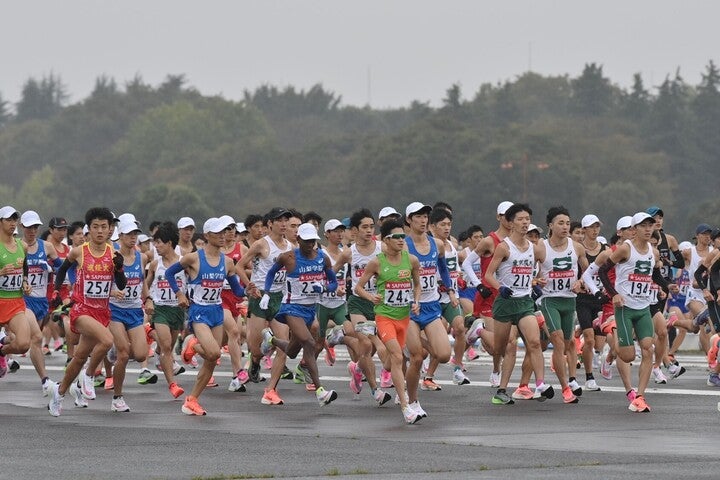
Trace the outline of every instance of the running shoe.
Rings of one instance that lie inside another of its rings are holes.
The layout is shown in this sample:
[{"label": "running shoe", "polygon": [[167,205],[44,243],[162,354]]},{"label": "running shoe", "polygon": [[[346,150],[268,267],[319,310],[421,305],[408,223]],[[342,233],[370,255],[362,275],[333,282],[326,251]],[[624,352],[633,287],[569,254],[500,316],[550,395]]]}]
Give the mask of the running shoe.
[{"label": "running shoe", "polygon": [[470,383],[469,379],[467,377],[463,372],[461,368],[455,368],[453,372],[452,379],[453,383],[457,385],[465,385]]},{"label": "running shoe", "polygon": [[467,333],[466,337],[466,341],[468,345],[474,345],[480,337],[482,331],[485,327],[484,322],[480,319],[476,319],[471,326]]},{"label": "running shoe", "polygon": [[102,373],[96,373],[93,384],[95,388],[101,388],[104,386],[106,378]]},{"label": "running shoe", "polygon": [[312,380],[308,367],[299,362],[294,370],[293,382],[299,384],[312,382]]},{"label": "running shoe", "polygon": [[285,365],[284,364],[280,377],[281,379],[285,379],[294,380],[294,376],[292,371]]},{"label": "running shoe", "polygon": [[552,399],[554,396],[554,388],[548,384],[544,384],[540,387],[536,387],[533,399],[534,399],[540,402],[543,402],[548,399]]},{"label": "running shoe", "polygon": [[334,327],[326,333],[326,342],[329,347],[333,347],[337,345],[342,343],[344,337],[344,333],[343,326],[339,325]]},{"label": "running shoe", "polygon": [[534,395],[532,390],[527,385],[523,385],[518,387],[511,395],[512,399],[521,400],[532,400]]},{"label": "running shoe", "polygon": [[329,346],[326,342],[325,348],[325,352],[324,357],[325,361],[328,366],[333,366],[335,362],[335,357],[336,359],[334,347]]},{"label": "running shoe", "polygon": [[409,404],[408,406],[416,412],[421,418],[425,418],[428,416],[424,409],[420,406],[419,401],[416,400],[415,402]]},{"label": "running shoe", "polygon": [[193,347],[198,343],[197,338],[193,335],[188,335],[185,339],[183,343],[182,354],[182,359],[185,364],[191,364],[192,360],[196,353]]},{"label": "running shoe", "polygon": [[390,394],[378,388],[374,394],[374,398],[377,403],[379,407],[390,401],[392,397],[391,396]]},{"label": "running shoe", "polygon": [[265,378],[264,377],[260,375],[260,368],[261,368],[259,363],[255,363],[251,361],[251,367],[249,373],[249,377],[250,381],[254,383],[258,383],[265,380]]},{"label": "running shoe", "polygon": [[383,388],[390,388],[394,387],[391,372],[385,369],[386,368],[381,368],[380,377],[380,387]]},{"label": "running shoe", "polygon": [[118,398],[113,398],[111,404],[111,411],[116,412],[131,412],[129,407],[124,400],[123,396],[119,396]]},{"label": "running shoe", "polygon": [[336,399],[337,399],[337,393],[333,390],[325,390],[323,386],[316,389],[316,397],[321,407],[327,405]]},{"label": "running shoe", "polygon": [[236,377],[234,377],[229,384],[228,389],[228,391],[233,392],[245,392],[246,388],[242,382]]},{"label": "running shoe", "polygon": [[[8,366],[7,359],[5,355],[0,355],[0,378],[4,377],[8,371]],[[0,348],[2,345],[2,343],[0,343]]]},{"label": "running shoe", "polygon": [[596,351],[593,355],[592,363],[592,367],[593,371],[598,371],[601,367],[602,360],[602,356],[601,353]]},{"label": "running shoe", "polygon": [[720,335],[714,334],[710,339],[710,347],[707,353],[708,364],[710,368],[714,368],[717,363],[718,352],[720,348]]},{"label": "running shoe", "polygon": [[113,390],[114,388],[114,381],[113,377],[106,377],[104,388],[106,390]]},{"label": "running shoe", "polygon": [[720,387],[720,375],[717,373],[711,373],[708,378],[707,383],[708,386],[711,386]]},{"label": "running shoe", "polygon": [[654,382],[657,384],[667,384],[667,379],[660,369],[659,367],[653,367],[652,370],[652,374],[654,378]]},{"label": "running shoe", "polygon": [[218,387],[219,385],[216,381],[214,377],[215,376],[211,376],[208,381],[206,387],[214,388],[212,387]]},{"label": "running shoe", "polygon": [[249,382],[250,380],[249,374],[245,368],[239,370],[236,377],[243,385]]},{"label": "running shoe", "polygon": [[367,321],[363,322],[359,322],[355,327],[356,332],[367,336],[376,335],[376,323],[373,321]]},{"label": "running shoe", "polygon": [[417,422],[423,418],[419,415],[412,409],[408,406],[406,406],[402,411],[404,419],[407,424],[413,424]]},{"label": "running shoe", "polygon": [[591,378],[586,381],[585,385],[585,389],[589,391],[600,391],[601,389],[594,378]]},{"label": "running shoe", "polygon": [[82,394],[86,399],[91,400],[96,399],[96,394],[94,385],[94,381],[93,377],[87,375],[87,370],[83,369],[80,373],[80,385]]},{"label": "running shoe", "polygon": [[672,378],[676,378],[680,376],[686,372],[685,368],[677,364],[670,364],[667,369],[668,373]]},{"label": "running shoe", "polygon": [[478,359],[480,356],[473,347],[469,347],[466,352],[466,357],[468,361],[472,361]]},{"label": "running shoe", "polygon": [[266,370],[272,370],[273,360],[271,356],[266,355],[262,357],[262,361],[263,367]]},{"label": "running shoe", "polygon": [[273,345],[272,346],[273,334],[271,328],[264,328],[261,333],[262,338],[260,348],[262,356],[267,356],[272,351]]},{"label": "running shoe", "polygon": [[52,352],[50,348],[46,345],[42,347],[42,351],[43,355],[47,356],[51,356],[52,354]]},{"label": "running shoe", "polygon": [[305,385],[306,391],[308,391],[313,392],[317,390],[317,388],[314,383],[306,383]]},{"label": "running shoe", "polygon": [[351,391],[356,394],[360,394],[362,389],[362,373],[358,367],[357,362],[348,362],[348,371],[350,375],[350,381],[349,383]]},{"label": "running shoe", "polygon": [[499,372],[492,372],[490,376],[490,386],[494,388],[497,388],[500,384],[501,377]]},{"label": "running shoe", "polygon": [[572,381],[568,383],[568,385],[572,391],[573,394],[578,397],[582,395],[583,391],[579,384],[578,384],[577,380],[572,380]]},{"label": "running shoe", "polygon": [[186,398],[181,408],[182,413],[188,415],[192,415],[203,416],[207,414],[203,407],[198,403],[197,398],[189,395]]},{"label": "running shoe", "polygon": [[277,393],[278,392],[274,389],[265,388],[264,393],[260,403],[267,405],[281,405],[284,403]]},{"label": "running shoe", "polygon": [[48,410],[51,415],[57,417],[61,415],[62,409],[62,402],[65,396],[59,394],[59,384],[53,382],[53,383],[50,389],[50,400],[48,406]]},{"label": "running shoe", "polygon": [[626,393],[626,396],[629,402],[632,403],[635,399],[637,397],[637,393],[635,389],[632,389]]},{"label": "running shoe", "polygon": [[179,375],[185,372],[186,370],[185,368],[176,361],[173,361],[173,375]]},{"label": "running shoe", "polygon": [[69,389],[72,397],[74,401],[75,406],[79,408],[88,408],[88,403],[84,396],[83,396],[81,388],[77,384],[77,382],[72,382]]},{"label": "running shoe", "polygon": [[430,357],[429,355],[425,357],[422,363],[421,370],[421,375],[426,375],[428,371],[430,362]]},{"label": "running shoe", "polygon": [[150,371],[151,370],[144,368],[140,373],[137,380],[137,383],[142,385],[149,384],[155,384],[158,380],[158,376]]},{"label": "running shoe", "polygon": [[184,389],[177,384],[178,383],[172,382],[168,387],[169,390],[172,396],[177,399],[179,397],[184,393]]},{"label": "running shoe", "polygon": [[44,397],[48,397],[51,392],[52,386],[55,382],[51,380],[47,379],[42,385],[43,398]]},{"label": "running shoe", "polygon": [[110,363],[114,364],[117,360],[117,353],[114,343],[113,345],[108,351],[106,355],[106,356]]},{"label": "running shoe", "polygon": [[[396,405],[400,405],[400,399],[398,394],[396,392],[394,399],[394,404]],[[406,403],[409,404],[409,398],[407,392],[405,392],[405,395]]]},{"label": "running shoe", "polygon": [[504,389],[499,389],[491,399],[491,403],[495,405],[511,405],[515,403],[513,399],[508,395]]},{"label": "running shoe", "polygon": [[603,360],[600,371],[603,378],[607,380],[613,379],[612,378],[612,368],[611,364],[606,361],[608,360]]},{"label": "running shoe", "polygon": [[421,390],[430,391],[440,391],[442,390],[441,386],[434,382],[432,378],[425,377],[420,385]]},{"label": "running shoe", "polygon": [[577,397],[573,392],[572,388],[570,386],[566,386],[562,391],[563,402],[567,404],[571,404],[578,403],[579,399]]},{"label": "running shoe", "polygon": [[631,402],[628,408],[631,412],[650,412],[650,408],[642,395],[636,395],[635,399]]},{"label": "running shoe", "polygon": [[14,359],[10,359],[8,363],[7,370],[9,373],[16,373],[20,368],[20,364]]},{"label": "running shoe", "polygon": [[461,368],[462,372],[467,372],[467,368],[465,366],[462,362],[458,364],[455,360],[454,356],[453,358],[452,356],[449,361],[449,362],[453,367],[458,366]]}]

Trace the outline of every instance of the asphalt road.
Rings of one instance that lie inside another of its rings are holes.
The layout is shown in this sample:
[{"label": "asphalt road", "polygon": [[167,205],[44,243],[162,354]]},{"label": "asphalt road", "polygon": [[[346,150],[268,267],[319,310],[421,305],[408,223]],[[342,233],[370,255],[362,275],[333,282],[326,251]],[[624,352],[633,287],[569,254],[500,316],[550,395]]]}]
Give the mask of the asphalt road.
[{"label": "asphalt road", "polygon": [[[226,358],[215,375],[221,386],[207,390],[200,399],[209,416],[191,418],[180,413],[181,402],[170,397],[162,377],[156,385],[137,385],[137,365],[131,363],[125,393],[131,413],[110,412],[111,393],[98,389],[99,395],[86,410],[75,408],[68,394],[61,418],[49,416],[38,379],[27,358],[21,358],[22,369],[0,380],[0,430],[2,437],[0,479],[156,479],[307,478],[351,475],[355,478],[411,479],[518,478],[582,478],[625,479],[642,474],[643,478],[718,478],[717,450],[720,390],[706,385],[706,367],[701,356],[685,355],[678,358],[689,370],[684,376],[650,390],[646,396],[653,412],[641,414],[629,412],[619,379],[599,380],[603,392],[585,392],[577,405],[564,405],[559,395],[546,402],[522,401],[510,406],[491,406],[488,355],[468,364],[469,386],[452,386],[449,365],[439,368],[442,392],[420,392],[421,403],[430,416],[416,425],[405,425],[398,407],[390,403],[379,409],[365,390],[357,400],[348,388],[347,355],[339,346],[336,366],[321,365],[322,382],[338,391],[339,399],[322,409],[303,386],[282,380],[279,391],[285,406],[261,405],[262,384],[250,384],[247,393],[228,393],[229,362]],[[64,358],[58,354],[46,358],[53,380],[60,377]],[[179,382],[189,388],[194,371],[181,375]]]}]

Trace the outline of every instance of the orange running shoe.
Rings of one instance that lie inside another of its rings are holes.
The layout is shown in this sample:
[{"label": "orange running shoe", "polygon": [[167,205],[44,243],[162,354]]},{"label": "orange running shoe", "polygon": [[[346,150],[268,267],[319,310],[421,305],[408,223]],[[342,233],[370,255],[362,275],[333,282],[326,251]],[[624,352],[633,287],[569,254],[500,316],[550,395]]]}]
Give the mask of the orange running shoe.
[{"label": "orange running shoe", "polygon": [[177,384],[177,383],[173,382],[168,387],[171,394],[174,398],[178,398],[180,396],[184,393],[184,389]]},{"label": "orange running shoe", "polygon": [[277,393],[275,389],[266,388],[263,396],[260,403],[267,405],[281,405],[284,403]]},{"label": "orange running shoe", "polygon": [[199,343],[197,339],[194,335],[189,335],[185,340],[184,346],[182,352],[182,359],[185,364],[190,364],[195,354],[194,346]]},{"label": "orange running shoe", "polygon": [[199,403],[195,397],[189,395],[186,398],[181,410],[184,414],[189,415],[205,416],[207,413]]},{"label": "orange running shoe", "polygon": [[634,412],[650,412],[650,407],[645,401],[644,396],[638,394],[633,401],[629,405],[628,409]]},{"label": "orange running shoe", "polygon": [[562,391],[562,395],[564,403],[569,404],[578,403],[578,399],[569,386],[566,386]]},{"label": "orange running shoe", "polygon": [[707,354],[708,364],[710,368],[714,368],[717,363],[718,352],[720,348],[720,335],[714,334],[710,339],[710,347]]},{"label": "orange running shoe", "polygon": [[106,390],[113,390],[114,388],[114,386],[113,377],[107,377],[105,381],[104,388]]},{"label": "orange running shoe", "polygon": [[519,400],[532,400],[534,396],[533,391],[527,385],[524,385],[519,387],[512,393],[511,398]]}]

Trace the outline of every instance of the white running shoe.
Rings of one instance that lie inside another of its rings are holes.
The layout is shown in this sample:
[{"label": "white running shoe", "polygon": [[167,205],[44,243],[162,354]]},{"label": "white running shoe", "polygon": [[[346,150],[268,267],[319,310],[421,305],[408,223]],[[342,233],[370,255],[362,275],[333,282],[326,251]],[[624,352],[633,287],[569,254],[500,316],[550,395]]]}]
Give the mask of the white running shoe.
[{"label": "white running shoe", "polygon": [[601,390],[597,383],[595,379],[590,379],[588,380],[587,380],[585,385],[585,389],[591,391],[599,391]]},{"label": "white running shoe", "polygon": [[61,415],[62,409],[62,403],[64,396],[59,394],[59,384],[53,382],[50,388],[50,400],[48,406],[48,410],[51,415],[57,417]]},{"label": "white running shoe", "polygon": [[48,397],[51,392],[52,385],[56,383],[51,380],[48,379],[45,383],[42,384],[42,387],[43,397]]},{"label": "white running shoe", "polygon": [[652,372],[652,374],[654,378],[654,382],[657,384],[667,384],[667,380],[666,376],[662,373],[661,369],[657,367],[653,367]]},{"label": "white running shoe", "polygon": [[465,385],[470,383],[469,379],[467,377],[463,372],[461,368],[456,368],[453,372],[452,379],[453,383],[457,385]]},{"label": "white running shoe", "polygon": [[419,403],[420,402],[416,400],[416,401],[408,405],[408,407],[415,411],[421,418],[425,418],[428,416],[426,412],[422,408]]},{"label": "white running shoe", "polygon": [[87,400],[83,395],[81,389],[77,384],[77,382],[73,382],[69,389],[70,393],[73,398],[75,406],[79,408],[87,408],[88,404]]},{"label": "white running shoe", "polygon": [[402,411],[404,419],[407,424],[413,424],[417,422],[423,418],[414,410],[410,406],[406,406]]},{"label": "white running shoe", "polygon": [[121,396],[117,398],[113,398],[111,405],[111,411],[116,412],[130,412],[130,408],[129,407],[124,400],[125,399]]},{"label": "white running shoe", "polygon": [[94,377],[88,376],[85,368],[80,372],[80,386],[82,394],[85,398],[89,400],[93,400],[96,398],[96,394],[94,384]]},{"label": "white running shoe", "polygon": [[246,388],[242,383],[237,377],[234,377],[231,381],[228,387],[228,391],[233,392],[245,392]]},{"label": "white running shoe", "polygon": [[390,394],[378,388],[374,394],[374,398],[377,403],[379,408],[380,407],[392,399],[391,395]]},{"label": "white running shoe", "polygon": [[491,387],[495,388],[499,387],[501,377],[499,372],[492,372],[490,376],[490,381]]}]

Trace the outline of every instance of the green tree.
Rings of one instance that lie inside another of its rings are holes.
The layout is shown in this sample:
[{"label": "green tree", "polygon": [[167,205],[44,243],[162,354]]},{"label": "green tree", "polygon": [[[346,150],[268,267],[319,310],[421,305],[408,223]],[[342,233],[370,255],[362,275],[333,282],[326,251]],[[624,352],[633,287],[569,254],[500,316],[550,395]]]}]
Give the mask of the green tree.
[{"label": "green tree", "polygon": [[454,82],[446,91],[446,95],[442,100],[444,108],[453,109],[459,109],[462,104],[462,93],[460,84]]},{"label": "green tree", "polygon": [[630,93],[623,95],[622,104],[622,113],[628,118],[635,121],[640,121],[644,119],[648,112],[650,107],[650,93],[645,89],[640,72],[633,75],[633,84]]},{"label": "green tree", "polygon": [[16,106],[17,111],[16,120],[19,122],[35,119],[47,119],[59,113],[62,109],[68,99],[65,85],[62,82],[60,77],[52,73],[43,77],[39,82],[32,77],[26,81],[23,87],[21,99]]},{"label": "green tree", "polygon": [[3,99],[1,92],[0,95],[0,129],[7,123],[8,123],[12,116],[9,107],[9,103]]},{"label": "green tree", "polygon": [[572,98],[572,107],[574,112],[584,116],[600,116],[612,108],[613,91],[609,79],[603,76],[603,69],[602,65],[599,66],[595,63],[586,64],[580,77],[571,81],[573,93]]},{"label": "green tree", "polygon": [[129,211],[136,212],[136,216],[142,223],[146,224],[153,220],[170,221],[177,221],[180,216],[191,216],[199,226],[204,220],[212,216],[212,211],[197,191],[184,185],[162,183],[150,186],[140,191],[133,203],[129,205]]}]

